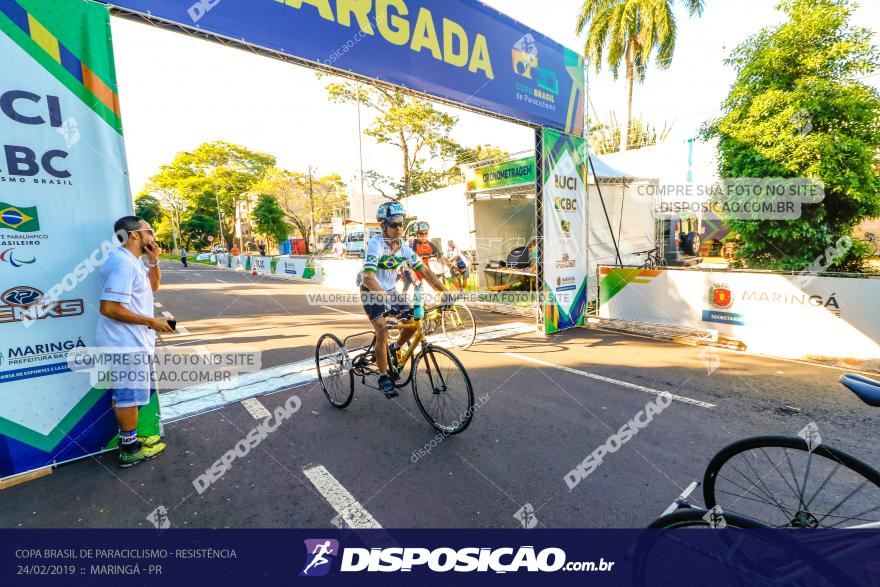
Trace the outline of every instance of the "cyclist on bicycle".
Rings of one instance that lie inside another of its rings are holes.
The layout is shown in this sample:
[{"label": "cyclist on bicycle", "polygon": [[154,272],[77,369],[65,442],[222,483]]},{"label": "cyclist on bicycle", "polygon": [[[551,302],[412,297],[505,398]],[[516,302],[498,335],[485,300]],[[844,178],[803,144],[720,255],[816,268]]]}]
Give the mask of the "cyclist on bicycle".
[{"label": "cyclist on bicycle", "polygon": [[455,245],[454,241],[449,240],[447,249],[445,254],[444,261],[451,269],[452,283],[459,291],[463,291],[469,278],[469,266],[466,258],[460,249]]},{"label": "cyclist on bicycle", "polygon": [[[380,224],[382,232],[370,239],[366,248],[363,268],[358,277],[363,307],[376,333],[375,353],[379,374],[379,388],[388,398],[397,397],[397,390],[388,374],[389,348],[385,314],[390,310],[398,314],[409,312],[412,308],[405,298],[396,292],[395,285],[399,269],[404,265],[408,265],[419,272],[437,292],[448,292],[442,282],[403,239],[405,210],[399,202],[389,201],[380,205],[377,211],[377,220]],[[397,341],[392,346],[393,351],[403,346],[416,332],[416,328],[403,328]],[[451,305],[452,301],[444,295],[443,305]]]},{"label": "cyclist on bicycle", "polygon": [[[419,221],[415,223],[415,237],[409,241],[409,245],[421,259],[424,265],[428,266],[430,259],[444,260],[438,247],[428,239],[430,226],[426,221]],[[422,275],[414,269],[406,267],[402,268],[403,289],[403,293],[407,293],[411,285],[416,284],[421,284],[422,280]]]}]

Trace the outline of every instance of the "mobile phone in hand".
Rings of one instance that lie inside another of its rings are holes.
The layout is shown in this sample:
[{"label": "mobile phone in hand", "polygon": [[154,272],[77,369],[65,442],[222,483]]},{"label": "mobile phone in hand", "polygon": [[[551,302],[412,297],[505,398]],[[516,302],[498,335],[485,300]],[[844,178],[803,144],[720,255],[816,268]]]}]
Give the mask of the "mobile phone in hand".
[{"label": "mobile phone in hand", "polygon": [[176,327],[177,321],[176,319],[168,319],[167,322],[170,327],[172,331],[176,331]]}]

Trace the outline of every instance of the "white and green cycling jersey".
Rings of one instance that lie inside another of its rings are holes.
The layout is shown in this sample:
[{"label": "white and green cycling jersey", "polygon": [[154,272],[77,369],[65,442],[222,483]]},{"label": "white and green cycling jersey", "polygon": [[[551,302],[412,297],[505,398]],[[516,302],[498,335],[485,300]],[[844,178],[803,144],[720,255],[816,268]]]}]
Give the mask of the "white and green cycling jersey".
[{"label": "white and green cycling jersey", "polygon": [[405,263],[417,271],[424,266],[422,260],[406,242],[402,241],[398,249],[392,252],[391,246],[380,233],[369,240],[366,250],[363,268],[359,274],[357,282],[359,286],[363,285],[363,278],[365,273],[374,272],[380,285],[384,290],[389,291],[394,290],[399,268]]}]

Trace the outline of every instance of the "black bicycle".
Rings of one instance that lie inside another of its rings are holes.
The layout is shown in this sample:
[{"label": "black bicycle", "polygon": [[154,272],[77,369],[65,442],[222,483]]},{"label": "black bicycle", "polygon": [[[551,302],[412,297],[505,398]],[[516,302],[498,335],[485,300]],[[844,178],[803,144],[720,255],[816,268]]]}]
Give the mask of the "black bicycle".
[{"label": "black bicycle", "polygon": [[[657,529],[702,528],[737,528],[742,529],[799,528],[880,529],[880,472],[851,455],[823,443],[818,427],[811,423],[797,436],[762,436],[743,439],[724,448],[709,462],[702,481],[705,509],[688,503],[688,497],[700,484],[694,481],[649,528]],[[707,583],[713,574],[741,577],[749,585],[846,585],[855,583],[847,574],[846,558],[880,543],[880,537],[865,537],[855,532],[850,543],[842,542],[838,535],[819,532],[805,535],[796,543],[784,533],[761,533],[747,550],[740,536],[717,533],[725,554],[709,553],[699,541],[678,533],[655,533],[647,535],[636,550],[635,584],[681,584],[685,580],[694,581],[693,568],[675,564],[683,554],[702,556],[717,566],[703,579]],[[880,407],[880,382],[857,374],[841,376],[840,382],[869,406]]]},{"label": "black bicycle", "polygon": [[[386,329],[415,328],[416,331],[408,346],[395,352],[388,346],[389,374],[398,389],[411,385],[416,403],[421,413],[434,428],[445,435],[459,434],[468,427],[474,417],[474,394],[470,379],[463,365],[451,351],[433,344],[426,339],[421,318],[413,317],[413,310],[397,316],[388,311]],[[321,336],[316,346],[316,368],[323,392],[332,405],[341,409],[347,407],[353,399],[355,379],[359,378],[364,386],[379,390],[378,385],[372,382],[379,374],[376,362],[376,332],[368,331],[351,335],[341,340],[330,332]],[[365,346],[348,347],[350,340],[372,334],[370,343]],[[425,308],[425,315],[432,315],[437,307]]]},{"label": "black bicycle", "polygon": [[649,250],[634,252],[633,254],[640,257],[644,257],[644,261],[640,265],[641,268],[667,267],[667,264],[662,247],[659,246]]}]

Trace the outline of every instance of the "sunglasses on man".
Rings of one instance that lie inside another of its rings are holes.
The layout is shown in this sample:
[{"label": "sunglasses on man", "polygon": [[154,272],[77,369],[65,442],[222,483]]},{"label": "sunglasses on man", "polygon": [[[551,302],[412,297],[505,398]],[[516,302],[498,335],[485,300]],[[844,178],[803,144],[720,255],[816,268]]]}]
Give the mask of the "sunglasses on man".
[{"label": "sunglasses on man", "polygon": [[391,228],[395,229],[399,229],[403,227],[404,223],[402,222],[390,222],[386,224],[386,225]]}]

